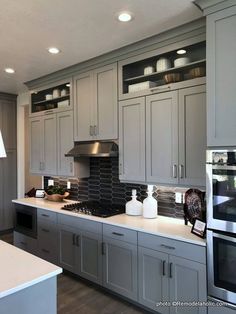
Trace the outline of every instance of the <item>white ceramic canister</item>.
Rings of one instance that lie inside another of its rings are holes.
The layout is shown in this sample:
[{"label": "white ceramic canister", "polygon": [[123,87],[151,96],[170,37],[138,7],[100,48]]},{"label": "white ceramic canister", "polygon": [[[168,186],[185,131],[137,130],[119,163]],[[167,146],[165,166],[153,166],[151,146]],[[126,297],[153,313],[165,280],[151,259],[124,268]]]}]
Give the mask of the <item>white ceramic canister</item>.
[{"label": "white ceramic canister", "polygon": [[60,90],[58,89],[54,89],[53,92],[53,98],[56,98],[60,97]]},{"label": "white ceramic canister", "polygon": [[47,94],[45,97],[46,100],[51,100],[53,97],[53,95],[51,94]]},{"label": "white ceramic canister", "polygon": [[152,74],[154,71],[154,67],[152,66],[148,66],[144,68],[144,75]]},{"label": "white ceramic canister", "polygon": [[161,72],[166,70],[170,68],[171,68],[171,63],[169,59],[162,57],[161,58],[157,60],[156,65],[156,70],[157,72]]},{"label": "white ceramic canister", "polygon": [[60,95],[62,96],[60,97],[65,96],[67,95],[67,90],[66,89],[62,89]]},{"label": "white ceramic canister", "polygon": [[174,60],[174,67],[178,67],[183,66],[189,63],[190,63],[190,58],[188,57],[180,57],[182,58],[178,58]]}]

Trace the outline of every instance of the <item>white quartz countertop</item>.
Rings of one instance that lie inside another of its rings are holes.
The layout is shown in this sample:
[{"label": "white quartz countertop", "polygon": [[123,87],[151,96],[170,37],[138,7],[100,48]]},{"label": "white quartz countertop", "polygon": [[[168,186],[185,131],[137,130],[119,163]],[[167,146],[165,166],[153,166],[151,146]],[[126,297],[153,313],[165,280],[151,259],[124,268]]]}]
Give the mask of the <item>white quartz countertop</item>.
[{"label": "white quartz countertop", "polygon": [[0,240],[0,298],[2,298],[28,287],[60,274],[63,270],[61,268],[43,260],[37,257],[15,247],[14,246]]},{"label": "white quartz countertop", "polygon": [[206,245],[206,241],[202,239],[191,233],[191,225],[185,226],[183,219],[179,219],[167,217],[159,215],[156,219],[146,219],[141,216],[129,216],[125,214],[117,215],[111,217],[105,218],[96,217],[83,214],[79,214],[64,210],[60,208],[66,204],[74,203],[74,201],[65,200],[62,202],[54,202],[43,199],[35,198],[23,198],[21,199],[13,200],[14,203],[31,206],[47,210],[53,211],[59,213],[91,220],[100,222],[111,225],[118,226],[138,231],[152,234],[170,238],[177,240],[183,241],[194,244],[204,246]]}]

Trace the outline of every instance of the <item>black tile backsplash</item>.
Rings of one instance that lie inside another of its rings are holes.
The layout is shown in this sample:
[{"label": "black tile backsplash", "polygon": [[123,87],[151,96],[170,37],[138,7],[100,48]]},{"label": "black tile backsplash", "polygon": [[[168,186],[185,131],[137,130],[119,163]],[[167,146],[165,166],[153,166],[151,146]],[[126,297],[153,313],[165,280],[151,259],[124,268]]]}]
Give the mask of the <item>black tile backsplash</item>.
[{"label": "black tile backsplash", "polygon": [[[89,178],[74,180],[76,179],[70,179],[71,182],[70,199],[77,200],[96,200],[106,202],[110,202],[124,205],[128,201],[131,199],[131,192],[133,188],[137,190],[138,199],[142,201],[146,196],[147,185],[127,183],[122,183],[119,181],[118,166],[118,158],[90,158],[90,176]],[[183,204],[175,204],[175,193],[174,188],[157,188],[153,196],[158,199],[158,213],[162,215],[179,218],[183,218]],[[55,184],[59,184],[66,187],[66,179],[58,178],[54,178]],[[49,177],[44,177],[45,186],[46,188]]]}]

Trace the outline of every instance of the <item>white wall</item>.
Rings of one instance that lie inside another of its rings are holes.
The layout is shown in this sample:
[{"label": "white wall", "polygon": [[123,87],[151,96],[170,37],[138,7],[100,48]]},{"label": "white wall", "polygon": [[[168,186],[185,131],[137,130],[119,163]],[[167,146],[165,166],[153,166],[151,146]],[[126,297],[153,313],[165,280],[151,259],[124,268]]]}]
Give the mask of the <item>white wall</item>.
[{"label": "white wall", "polygon": [[29,92],[25,92],[18,95],[17,100],[17,189],[18,193],[17,197],[19,198],[24,197],[25,192],[26,192],[33,187],[40,188],[42,184],[42,177],[38,176],[30,176],[29,171],[29,164],[28,141],[28,119],[29,97]]}]

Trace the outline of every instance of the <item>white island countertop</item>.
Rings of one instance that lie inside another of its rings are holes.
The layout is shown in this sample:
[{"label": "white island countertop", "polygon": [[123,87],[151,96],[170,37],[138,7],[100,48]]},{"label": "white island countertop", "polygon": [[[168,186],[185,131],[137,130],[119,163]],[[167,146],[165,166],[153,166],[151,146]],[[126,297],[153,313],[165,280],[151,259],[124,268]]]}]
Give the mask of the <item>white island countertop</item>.
[{"label": "white island countertop", "polygon": [[171,238],[177,240],[183,241],[197,245],[206,246],[206,241],[195,235],[191,233],[192,226],[189,224],[188,226],[184,225],[184,219],[171,218],[169,217],[159,215],[156,219],[146,219],[141,216],[130,216],[123,214],[113,216],[106,218],[102,218],[83,214],[79,214],[64,210],[60,208],[66,204],[75,203],[75,201],[65,200],[62,202],[55,202],[49,201],[45,199],[33,198],[23,198],[21,199],[13,200],[14,203],[30,206],[52,211],[57,213],[64,214],[77,217],[91,220],[103,223],[135,230],[138,231],[161,236]]},{"label": "white island countertop", "polygon": [[0,240],[0,298],[2,298],[48,279],[53,277],[61,273],[62,269],[59,267],[43,260],[37,257],[15,247],[14,246]]}]

